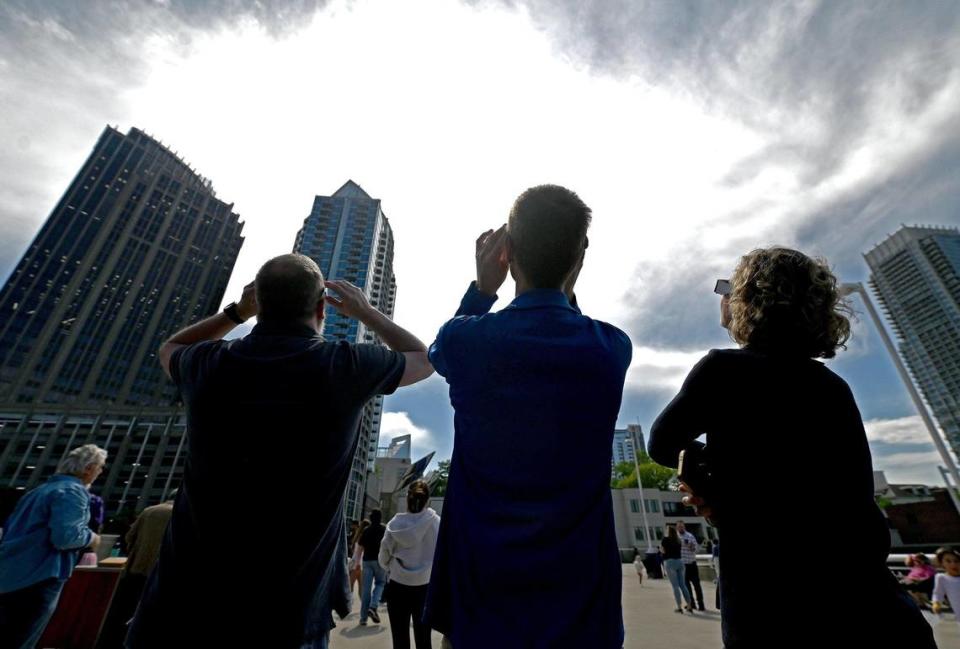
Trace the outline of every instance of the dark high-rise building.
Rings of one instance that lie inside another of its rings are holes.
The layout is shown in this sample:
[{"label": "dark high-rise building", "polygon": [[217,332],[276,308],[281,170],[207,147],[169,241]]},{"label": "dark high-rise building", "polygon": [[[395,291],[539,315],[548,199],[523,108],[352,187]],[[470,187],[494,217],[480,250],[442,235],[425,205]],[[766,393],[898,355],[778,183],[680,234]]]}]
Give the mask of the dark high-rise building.
[{"label": "dark high-rise building", "polygon": [[[381,208],[380,200],[372,198],[356,183],[348,181],[331,196],[316,196],[312,210],[296,238],[294,251],[311,257],[318,264],[325,278],[347,280],[363,289],[372,305],[392,318],[396,293],[396,285],[393,270],[393,234],[389,223]],[[346,515],[349,520],[358,519],[362,514],[367,473],[372,470],[377,452],[383,397],[377,395],[365,406],[361,423],[360,439],[346,495]],[[380,343],[378,337],[359,323],[328,309],[325,317],[324,334],[327,338],[347,340],[354,343]]]},{"label": "dark high-rise building", "polygon": [[0,291],[0,485],[29,488],[54,471],[57,462],[71,447],[88,442],[98,443],[110,452],[108,472],[95,487],[112,505],[155,502],[178,480],[184,428],[175,387],[164,374],[155,356],[159,344],[173,332],[218,310],[243,239],[238,215],[215,195],[212,184],[161,143],[135,128],[125,134],[108,127]]},{"label": "dark high-rise building", "polygon": [[866,254],[865,258],[872,272],[870,282],[880,301],[898,338],[900,353],[955,453],[960,454],[960,230],[955,228],[909,227],[904,226]]}]

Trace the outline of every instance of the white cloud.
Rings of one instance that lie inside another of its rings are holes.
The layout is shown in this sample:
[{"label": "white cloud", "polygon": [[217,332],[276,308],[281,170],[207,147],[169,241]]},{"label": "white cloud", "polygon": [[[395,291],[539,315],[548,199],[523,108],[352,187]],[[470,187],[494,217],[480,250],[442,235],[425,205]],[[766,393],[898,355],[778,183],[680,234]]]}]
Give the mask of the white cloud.
[{"label": "white cloud", "polygon": [[874,469],[885,473],[888,482],[894,484],[912,484],[943,485],[943,481],[936,467],[941,464],[939,454],[934,451],[926,452],[898,453],[890,455],[874,457]]},{"label": "white cloud", "polygon": [[655,391],[678,391],[686,376],[697,362],[706,355],[707,350],[694,352],[675,351],[634,346],[633,356],[626,380],[628,386]]},{"label": "white cloud", "polygon": [[874,468],[885,472],[890,483],[904,483],[943,484],[937,467],[943,465],[943,461],[933,444],[920,416],[913,415],[894,419],[873,419],[864,422],[868,440],[873,448],[873,458]]},{"label": "white cloud", "polygon": [[865,421],[864,426],[867,433],[868,440],[872,442],[880,442],[888,444],[918,444],[931,443],[931,438],[919,414],[895,419],[876,419]]},{"label": "white cloud", "polygon": [[415,425],[407,412],[384,412],[381,419],[380,438],[380,446],[386,446],[392,438],[410,434],[413,458],[415,460],[432,451],[437,450],[436,439],[433,433],[426,428]]}]

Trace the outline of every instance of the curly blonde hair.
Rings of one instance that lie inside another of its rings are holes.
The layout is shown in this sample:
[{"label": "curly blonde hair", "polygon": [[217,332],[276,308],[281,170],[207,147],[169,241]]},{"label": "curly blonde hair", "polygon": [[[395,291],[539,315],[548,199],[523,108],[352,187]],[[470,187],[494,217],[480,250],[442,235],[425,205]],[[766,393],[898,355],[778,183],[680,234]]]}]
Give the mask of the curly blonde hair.
[{"label": "curly blonde hair", "polygon": [[843,348],[850,335],[849,315],[853,312],[840,294],[837,279],[823,258],[814,259],[796,250],[780,247],[754,250],[742,257],[734,273],[729,298],[730,321],[729,330],[733,339],[739,344],[750,347],[800,353],[808,357],[833,358],[838,348]]}]

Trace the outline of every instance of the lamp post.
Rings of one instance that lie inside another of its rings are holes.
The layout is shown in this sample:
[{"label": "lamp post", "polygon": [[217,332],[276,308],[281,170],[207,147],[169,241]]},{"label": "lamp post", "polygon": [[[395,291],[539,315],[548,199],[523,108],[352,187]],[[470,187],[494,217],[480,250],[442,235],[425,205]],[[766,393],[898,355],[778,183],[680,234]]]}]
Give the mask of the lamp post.
[{"label": "lamp post", "polygon": [[640,501],[640,510],[642,517],[647,543],[647,554],[651,554],[655,552],[652,543],[651,530],[648,522],[644,495],[644,491],[640,475],[639,454],[639,446],[636,434],[637,429],[629,428],[631,432],[631,436],[634,453],[635,469],[637,478]]}]

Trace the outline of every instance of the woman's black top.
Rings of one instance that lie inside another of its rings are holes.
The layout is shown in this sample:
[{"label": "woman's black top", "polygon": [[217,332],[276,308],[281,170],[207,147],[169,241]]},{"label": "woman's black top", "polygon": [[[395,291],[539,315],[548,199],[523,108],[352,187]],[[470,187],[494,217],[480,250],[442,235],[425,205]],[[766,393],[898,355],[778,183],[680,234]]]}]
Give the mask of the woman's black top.
[{"label": "woman's black top", "polygon": [[675,540],[668,537],[664,537],[661,542],[664,559],[681,559],[681,546],[678,540]]},{"label": "woman's black top", "polygon": [[[680,451],[704,433],[715,481],[710,503],[715,509],[723,544],[720,587],[724,644],[727,649],[770,646],[785,634],[798,643],[851,642],[857,646],[935,648],[931,630],[885,566],[890,543],[887,521],[875,502],[872,460],[860,414],[848,384],[818,360],[781,353],[749,349],[712,351],[690,372],[681,390],[651,426],[648,452],[660,464],[676,468]],[[845,578],[836,582],[838,558]]]}]

